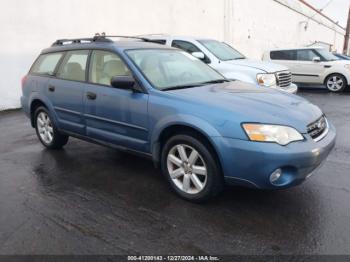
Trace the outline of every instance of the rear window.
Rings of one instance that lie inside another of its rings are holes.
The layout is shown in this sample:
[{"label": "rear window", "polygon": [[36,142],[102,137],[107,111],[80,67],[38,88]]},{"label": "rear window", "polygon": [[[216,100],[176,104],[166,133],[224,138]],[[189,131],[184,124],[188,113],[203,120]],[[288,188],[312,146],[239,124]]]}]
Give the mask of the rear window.
[{"label": "rear window", "polygon": [[41,74],[46,74],[53,75],[55,69],[63,54],[64,53],[49,53],[51,54],[46,54],[40,55],[33,65],[30,71],[30,73]]},{"label": "rear window", "polygon": [[282,50],[278,51],[271,51],[270,54],[270,58],[273,60],[296,60],[296,51],[294,50]]},{"label": "rear window", "polygon": [[57,73],[57,77],[60,78],[68,80],[79,81],[85,81],[86,72],[87,58],[88,60],[89,51],[87,50],[76,50],[74,51],[68,51],[60,66],[60,67]]},{"label": "rear window", "polygon": [[147,41],[154,43],[156,43],[164,45],[166,44],[166,40],[162,39],[148,39]]}]

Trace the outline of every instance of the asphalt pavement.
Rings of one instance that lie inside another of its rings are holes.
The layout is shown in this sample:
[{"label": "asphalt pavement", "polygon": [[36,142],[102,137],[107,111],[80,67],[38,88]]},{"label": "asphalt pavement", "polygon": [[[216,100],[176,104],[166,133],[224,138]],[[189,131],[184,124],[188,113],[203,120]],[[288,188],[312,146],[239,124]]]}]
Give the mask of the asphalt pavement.
[{"label": "asphalt pavement", "polygon": [[331,122],[336,126],[338,135],[336,146],[324,165],[314,176],[300,186],[280,191],[261,191],[230,186],[217,198],[204,204],[193,204],[180,199],[170,191],[166,181],[149,160],[71,138],[64,150],[50,151],[43,148],[29,122],[21,111],[0,112],[0,254],[222,254],[350,254],[350,93],[332,94],[322,91],[309,90],[299,93],[322,108]]}]

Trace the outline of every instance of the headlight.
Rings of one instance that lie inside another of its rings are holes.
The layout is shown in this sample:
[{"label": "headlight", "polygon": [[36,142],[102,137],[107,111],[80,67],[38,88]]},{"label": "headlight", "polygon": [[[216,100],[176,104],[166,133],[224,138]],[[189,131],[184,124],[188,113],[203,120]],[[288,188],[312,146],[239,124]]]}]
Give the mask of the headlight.
[{"label": "headlight", "polygon": [[267,87],[274,86],[276,85],[276,76],[273,74],[257,74],[257,81],[259,85]]},{"label": "headlight", "polygon": [[285,126],[275,125],[259,124],[247,123],[242,125],[246,133],[251,141],[268,142],[273,142],[277,143],[281,145],[286,145],[294,141],[299,141],[304,139],[302,135],[295,129],[291,127]]},{"label": "headlight", "polygon": [[350,70],[350,64],[346,64],[345,67],[346,69]]}]

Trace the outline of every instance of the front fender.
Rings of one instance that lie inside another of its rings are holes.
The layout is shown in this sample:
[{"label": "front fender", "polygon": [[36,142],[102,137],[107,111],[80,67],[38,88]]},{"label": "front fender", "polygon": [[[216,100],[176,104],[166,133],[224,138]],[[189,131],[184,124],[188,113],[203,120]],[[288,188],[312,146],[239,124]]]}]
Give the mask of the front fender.
[{"label": "front fender", "polygon": [[213,137],[221,137],[221,134],[211,125],[202,119],[191,115],[183,114],[178,114],[176,115],[167,116],[158,121],[152,130],[152,133],[150,141],[151,150],[154,162],[156,163],[160,160],[158,158],[160,146],[159,143],[159,138],[162,132],[167,128],[171,126],[179,125],[186,126],[192,128],[196,130],[202,134],[207,137],[207,138],[214,147],[216,151],[217,147],[214,143]]},{"label": "front fender", "polygon": [[326,79],[329,75],[336,74],[340,74],[344,76],[346,79],[349,86],[350,84],[350,71],[345,68],[332,68],[332,67],[328,70],[327,70],[323,76],[322,81],[322,83],[324,83]]},{"label": "front fender", "polygon": [[196,117],[192,115],[182,114],[176,114],[178,115],[173,115],[165,117],[158,121],[154,127],[153,130],[151,138],[151,144],[152,144],[157,141],[162,131],[166,129],[168,127],[176,125],[183,125],[195,129],[203,134],[208,138],[213,137],[221,136],[221,134],[211,125],[207,122],[200,118]]},{"label": "front fender", "polygon": [[228,72],[223,74],[227,79],[234,80],[238,80],[244,82],[253,84],[257,85],[256,77],[253,77],[247,74],[236,72]]}]

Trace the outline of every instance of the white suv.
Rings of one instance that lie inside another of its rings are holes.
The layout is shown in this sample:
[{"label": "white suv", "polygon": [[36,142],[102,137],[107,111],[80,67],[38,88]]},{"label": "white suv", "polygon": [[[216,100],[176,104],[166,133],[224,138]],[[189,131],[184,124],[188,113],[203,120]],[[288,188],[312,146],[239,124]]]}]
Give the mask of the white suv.
[{"label": "white suv", "polygon": [[160,35],[142,35],[143,39],[181,49],[200,59],[229,79],[234,80],[238,80],[254,84],[260,86],[274,88],[285,91],[289,93],[296,93],[298,89],[296,85],[291,82],[291,73],[287,67],[276,64],[254,60],[247,59],[246,57],[230,46],[225,43],[210,39],[203,39],[191,37]]},{"label": "white suv", "polygon": [[350,61],[340,59],[322,47],[311,47],[309,48],[281,49],[268,51],[264,53],[263,60],[268,61],[272,61],[288,67],[292,73],[292,79],[294,83],[313,84],[324,84],[330,92],[340,92],[344,90],[350,82]]}]

